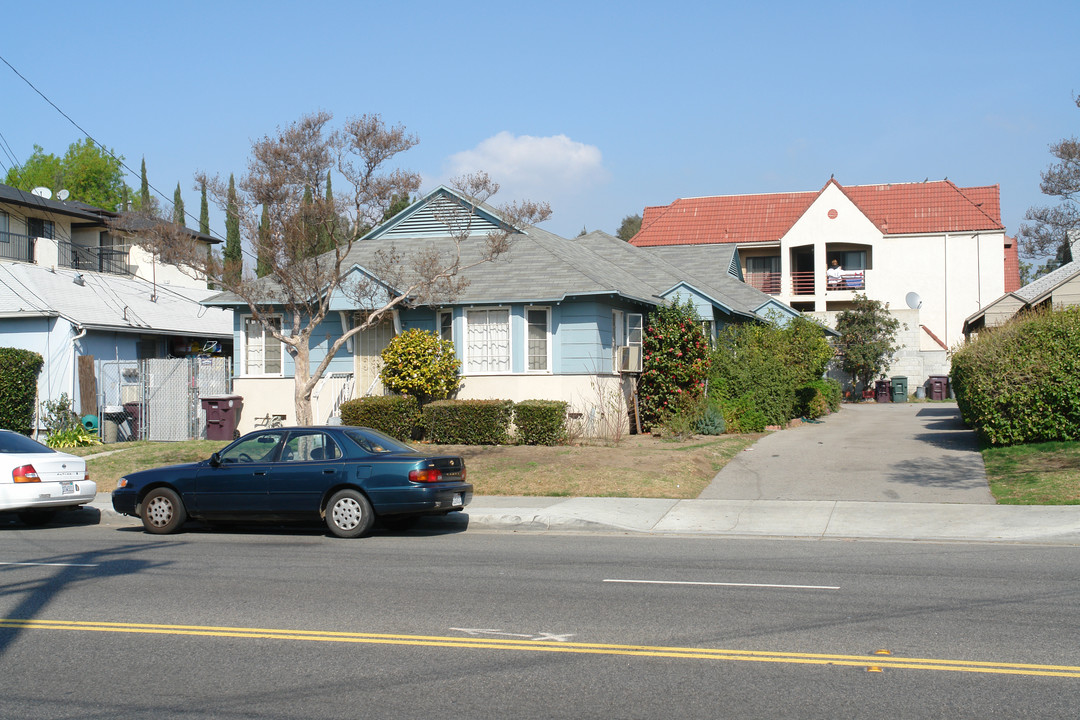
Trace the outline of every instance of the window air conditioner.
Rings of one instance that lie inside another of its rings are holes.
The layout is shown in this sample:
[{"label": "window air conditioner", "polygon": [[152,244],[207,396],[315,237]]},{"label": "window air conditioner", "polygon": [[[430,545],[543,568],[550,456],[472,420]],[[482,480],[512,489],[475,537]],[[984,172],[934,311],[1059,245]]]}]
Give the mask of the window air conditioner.
[{"label": "window air conditioner", "polygon": [[618,349],[618,370],[622,373],[642,373],[642,350],[641,346],[634,346],[620,346]]}]

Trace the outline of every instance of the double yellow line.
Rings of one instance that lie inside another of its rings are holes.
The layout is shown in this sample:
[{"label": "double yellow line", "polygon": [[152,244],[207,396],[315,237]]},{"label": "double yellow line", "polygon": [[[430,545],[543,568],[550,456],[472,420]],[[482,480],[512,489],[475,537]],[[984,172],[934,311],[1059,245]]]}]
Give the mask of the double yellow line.
[{"label": "double yellow line", "polygon": [[1080,666],[1050,665],[899,657],[885,654],[845,655],[635,645],[582,643],[460,637],[318,631],[283,629],[48,620],[0,618],[0,628],[79,631],[302,641],[438,647],[646,657],[860,667],[868,670],[901,669],[1080,678]]}]

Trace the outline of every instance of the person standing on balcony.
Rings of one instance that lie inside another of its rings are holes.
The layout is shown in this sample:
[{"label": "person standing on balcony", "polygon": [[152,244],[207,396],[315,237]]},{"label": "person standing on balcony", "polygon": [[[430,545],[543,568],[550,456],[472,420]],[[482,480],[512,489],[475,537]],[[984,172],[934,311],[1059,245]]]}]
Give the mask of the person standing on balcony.
[{"label": "person standing on balcony", "polygon": [[837,259],[833,259],[827,271],[827,289],[840,289],[844,287],[844,271]]}]

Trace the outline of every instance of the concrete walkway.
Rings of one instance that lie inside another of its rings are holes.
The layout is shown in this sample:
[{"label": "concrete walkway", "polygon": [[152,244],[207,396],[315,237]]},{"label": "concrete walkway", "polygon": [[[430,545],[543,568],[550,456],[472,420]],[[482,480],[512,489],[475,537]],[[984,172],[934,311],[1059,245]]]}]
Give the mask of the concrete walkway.
[{"label": "concrete walkway", "polygon": [[[987,488],[985,472],[972,432],[961,425],[955,403],[848,405],[822,421],[767,435],[727,465],[697,500],[477,496],[465,512],[422,521],[417,531],[593,532],[703,536],[1035,543],[1053,545],[1080,545],[1080,506],[996,506]],[[139,520],[114,514],[109,495],[102,493],[91,506],[100,511],[102,524],[139,524]]]}]

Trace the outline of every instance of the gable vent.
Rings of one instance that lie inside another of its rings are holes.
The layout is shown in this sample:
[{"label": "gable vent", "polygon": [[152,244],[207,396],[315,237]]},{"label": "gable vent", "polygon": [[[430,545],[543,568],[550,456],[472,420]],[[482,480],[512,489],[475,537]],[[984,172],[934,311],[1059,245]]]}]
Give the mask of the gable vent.
[{"label": "gable vent", "polygon": [[740,279],[740,271],[738,253],[732,253],[732,257],[730,263],[729,262],[728,274],[737,279]]},{"label": "gable vent", "polygon": [[[467,209],[444,197],[438,197],[386,232],[383,236],[389,238],[402,237],[445,237],[451,235],[451,226],[455,224],[462,229],[468,224]],[[469,235],[484,235],[496,228],[495,224],[474,214]]]}]

